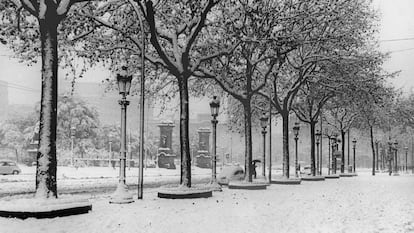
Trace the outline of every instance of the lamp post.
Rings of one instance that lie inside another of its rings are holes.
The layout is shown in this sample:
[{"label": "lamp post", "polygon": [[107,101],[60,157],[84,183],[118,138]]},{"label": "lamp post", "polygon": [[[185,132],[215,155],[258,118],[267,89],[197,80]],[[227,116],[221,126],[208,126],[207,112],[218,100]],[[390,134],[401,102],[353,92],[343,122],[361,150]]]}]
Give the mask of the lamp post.
[{"label": "lamp post", "polygon": [[266,178],[265,170],[266,166],[266,162],[265,164],[266,158],[266,135],[267,131],[266,130],[268,122],[269,117],[268,117],[266,113],[263,113],[262,117],[260,119],[260,124],[262,128],[263,142],[263,148],[262,165],[262,176],[265,180]]},{"label": "lamp post", "polygon": [[347,169],[349,174],[350,170],[350,129],[348,129],[347,132],[347,147],[348,151],[347,156]]},{"label": "lamp post", "polygon": [[352,142],[353,144],[353,173],[357,172],[356,171],[356,146],[357,140],[354,138]]},{"label": "lamp post", "polygon": [[408,146],[404,147],[405,151],[405,169],[404,167],[405,173],[408,173],[408,147],[406,147]]},{"label": "lamp post", "polygon": [[108,163],[108,167],[111,167],[112,151],[112,142],[113,141],[109,140],[109,154]]},{"label": "lamp post", "polygon": [[222,191],[221,187],[220,186],[217,182],[216,175],[216,148],[217,124],[218,122],[217,117],[219,112],[220,102],[220,101],[217,96],[213,96],[213,98],[211,102],[210,101],[210,106],[211,114],[213,118],[211,122],[212,122],[213,129],[212,140],[212,175],[211,182],[210,184],[214,191]]},{"label": "lamp post", "polygon": [[132,75],[128,75],[127,71],[127,67],[123,66],[120,73],[117,76],[117,81],[119,93],[122,97],[122,99],[118,101],[121,106],[121,138],[120,159],[120,163],[119,180],[116,191],[114,193],[111,198],[110,203],[124,204],[133,202],[132,195],[128,193],[128,188],[125,181],[126,177],[126,155],[127,151],[126,144],[126,118],[127,106],[129,105],[129,101],[125,98],[129,93],[131,87]]},{"label": "lamp post", "polygon": [[272,177],[272,141],[272,104],[270,94],[269,97],[269,152],[268,169],[268,182],[271,183]]},{"label": "lamp post", "polygon": [[414,174],[414,138],[412,135],[411,140],[411,166],[412,174]]},{"label": "lamp post", "polygon": [[396,176],[400,175],[399,174],[398,167],[398,161],[399,163],[398,156],[398,142],[396,139],[394,142],[394,169],[395,170],[393,175]]},{"label": "lamp post", "polygon": [[295,146],[295,177],[298,177],[298,169],[299,171],[298,162],[298,138],[300,127],[299,122],[295,122],[293,129],[294,134]]},{"label": "lamp post", "polygon": [[74,164],[74,141],[76,128],[73,125],[71,128],[71,159],[70,164],[73,168]]},{"label": "lamp post", "polygon": [[316,138],[317,154],[317,174],[320,175],[321,175],[321,170],[322,164],[321,160],[322,161],[320,157],[319,146],[321,138],[322,133],[321,135],[320,129],[319,131],[318,129],[315,134]]}]

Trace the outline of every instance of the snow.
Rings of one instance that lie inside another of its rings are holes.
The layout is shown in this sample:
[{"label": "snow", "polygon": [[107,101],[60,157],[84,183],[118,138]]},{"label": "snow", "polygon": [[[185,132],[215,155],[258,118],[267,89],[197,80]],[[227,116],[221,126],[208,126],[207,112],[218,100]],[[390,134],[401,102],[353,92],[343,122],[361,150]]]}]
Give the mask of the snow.
[{"label": "snow", "polygon": [[157,190],[167,194],[182,194],[197,193],[201,193],[205,192],[212,191],[210,185],[192,185],[191,189],[184,185],[165,185]]},{"label": "snow", "polygon": [[389,176],[385,173],[380,173],[373,177],[367,171],[358,171],[358,176],[315,182],[304,182],[300,185],[291,186],[281,185],[269,185],[266,190],[231,190],[224,187],[223,192],[215,192],[211,198],[174,200],[156,198],[157,189],[144,189],[144,200],[136,200],[136,190],[134,194],[135,203],[120,205],[107,203],[110,198],[108,194],[95,196],[87,195],[81,197],[88,198],[93,205],[93,210],[88,214],[50,219],[36,219],[30,218],[25,220],[0,218],[0,233],[23,232],[57,232],[61,233],[82,232],[94,233],[145,232],[166,232],[170,233],[181,232],[207,233],[216,232],[332,232],[414,232],[414,176],[403,174],[399,177]]},{"label": "snow", "polygon": [[[104,167],[85,167],[77,169],[73,167],[63,167],[59,166],[57,169],[57,181],[58,191],[67,190],[75,188],[89,188],[105,186],[105,187],[114,186],[118,184],[119,167],[112,168]],[[30,167],[18,164],[22,171],[22,173],[18,175],[14,175],[0,176],[0,196],[3,194],[35,191],[35,181],[36,167]],[[151,182],[155,183],[169,181],[179,183],[179,178],[180,170],[178,165],[176,169],[152,168],[144,169],[144,183]],[[138,183],[138,168],[126,168],[126,183],[129,185]],[[211,169],[203,169],[196,167],[192,167],[192,177],[197,178],[206,178],[211,176]]]},{"label": "snow", "polygon": [[87,205],[89,203],[87,199],[83,198],[79,198],[72,196],[64,196],[58,199],[54,198],[46,199],[37,198],[33,198],[5,199],[0,201],[1,210],[9,211],[32,212],[43,212],[57,210],[64,208],[73,208]]},{"label": "snow", "polygon": [[117,204],[129,203],[133,201],[133,197],[131,193],[128,192],[128,188],[126,184],[120,183],[119,182],[117,188],[115,191],[112,195],[111,198],[110,203],[119,203]]}]

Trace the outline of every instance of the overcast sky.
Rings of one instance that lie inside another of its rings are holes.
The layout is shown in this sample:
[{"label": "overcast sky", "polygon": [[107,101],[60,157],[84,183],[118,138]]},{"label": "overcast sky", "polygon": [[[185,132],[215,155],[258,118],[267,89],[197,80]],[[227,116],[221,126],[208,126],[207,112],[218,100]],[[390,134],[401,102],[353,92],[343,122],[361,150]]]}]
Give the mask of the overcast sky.
[{"label": "overcast sky", "polygon": [[[381,50],[392,52],[390,59],[386,62],[385,67],[388,71],[401,71],[400,76],[391,82],[398,88],[402,88],[406,92],[410,91],[414,86],[414,0],[374,0],[374,7],[379,10],[381,15],[379,39],[381,40]],[[19,63],[15,60],[8,57],[11,53],[2,44],[0,47],[0,79],[9,82],[9,100],[10,104],[32,104],[40,100],[40,64],[30,67]],[[81,82],[98,82],[110,76],[109,72],[96,69],[89,71]]]}]

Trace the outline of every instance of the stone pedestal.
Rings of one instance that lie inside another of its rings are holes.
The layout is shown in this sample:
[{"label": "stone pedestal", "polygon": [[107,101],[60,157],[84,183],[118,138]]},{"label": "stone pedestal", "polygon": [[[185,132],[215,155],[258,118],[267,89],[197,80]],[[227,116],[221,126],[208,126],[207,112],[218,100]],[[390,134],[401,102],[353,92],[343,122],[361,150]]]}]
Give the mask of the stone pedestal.
[{"label": "stone pedestal", "polygon": [[171,122],[163,122],[157,125],[160,129],[160,138],[158,151],[157,156],[157,163],[159,168],[164,168],[175,169],[175,166],[174,161],[175,155],[173,154],[172,145],[172,131],[175,125]]},{"label": "stone pedestal", "polygon": [[211,132],[209,128],[199,128],[198,130],[199,140],[197,153],[195,157],[195,164],[197,167],[204,168],[211,168],[211,157],[209,149],[210,147],[210,143],[209,141]]}]

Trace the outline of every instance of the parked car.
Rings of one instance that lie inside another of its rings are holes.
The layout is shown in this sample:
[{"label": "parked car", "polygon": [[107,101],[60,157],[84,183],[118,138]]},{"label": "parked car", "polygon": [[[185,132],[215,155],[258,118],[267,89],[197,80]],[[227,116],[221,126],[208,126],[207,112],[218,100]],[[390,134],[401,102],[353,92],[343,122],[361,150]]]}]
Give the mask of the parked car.
[{"label": "parked car", "polygon": [[301,174],[307,174],[307,175],[311,174],[311,166],[309,165],[305,165],[304,167],[303,165],[303,170],[300,171]]},{"label": "parked car", "polygon": [[21,173],[21,169],[17,166],[16,162],[8,160],[0,160],[0,174],[4,174],[2,175],[8,174],[12,174],[16,175],[20,173]]}]

